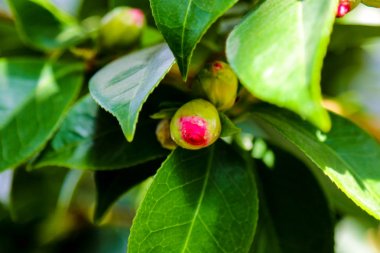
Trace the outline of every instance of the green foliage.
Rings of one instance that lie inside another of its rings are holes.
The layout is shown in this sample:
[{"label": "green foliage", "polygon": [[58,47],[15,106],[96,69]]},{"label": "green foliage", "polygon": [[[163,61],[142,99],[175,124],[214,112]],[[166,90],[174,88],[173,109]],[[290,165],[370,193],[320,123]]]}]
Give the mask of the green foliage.
[{"label": "green foliage", "polygon": [[18,166],[39,151],[48,140],[58,126],[68,108],[77,96],[82,83],[83,67],[82,63],[70,62],[62,62],[54,64],[47,61],[36,59],[0,59],[0,120],[0,155],[0,171]]},{"label": "green foliage", "polygon": [[159,170],[141,206],[134,222],[129,243],[129,252],[146,252],[150,251],[181,252],[247,252],[252,241],[256,225],[258,213],[258,203],[256,186],[252,170],[236,152],[225,144],[221,142],[213,146],[199,151],[190,151],[178,148],[170,155]]},{"label": "green foliage", "polygon": [[128,141],[132,141],[134,136],[139,113],[148,96],[159,83],[168,71],[174,62],[174,58],[166,45],[159,45],[126,56],[108,65],[96,74],[90,81],[90,92],[94,99],[106,110],[116,116]]},{"label": "green foliage", "polygon": [[[289,1],[267,0],[256,8],[249,16],[234,29],[227,42],[227,55],[230,62],[245,87],[259,98],[282,107],[295,111],[325,131],[330,130],[330,122],[326,111],[322,108],[319,84],[322,65],[333,23],[338,0],[327,0],[315,1],[311,0],[301,1]],[[272,56],[276,58],[274,62]]]},{"label": "green foliage", "polygon": [[41,0],[26,1],[22,0],[9,0],[8,2],[16,19],[17,26],[20,33],[25,40],[33,46],[46,50],[50,50],[68,47],[76,44],[82,40],[84,31],[76,22],[72,17],[61,11],[52,4],[47,1]]},{"label": "green foliage", "polygon": [[[198,252],[277,253],[334,252],[334,245],[341,245],[338,225],[352,216],[370,229],[377,230],[380,217],[380,106],[379,102],[380,24],[370,23],[360,12],[379,6],[376,1],[366,1],[340,21],[335,20],[339,0],[214,0],[102,0],[98,1],[0,0],[0,252],[42,252],[157,253]],[[120,37],[106,37],[124,33],[119,21],[101,30],[101,20],[118,7],[140,8],[147,21],[129,43],[122,43]],[[197,136],[200,129],[213,137],[205,146],[181,145],[177,147],[172,143],[185,136]],[[178,117],[195,115],[217,123],[213,128],[204,128],[204,120],[196,121],[196,127],[178,128]],[[216,74],[225,61],[231,68],[221,79]],[[103,47],[104,39],[112,39],[115,46]],[[156,136],[163,119],[167,126]],[[356,22],[355,15],[360,16],[360,23]]]},{"label": "green foliage", "polygon": [[180,70],[185,79],[187,78],[188,70],[191,58],[196,45],[214,22],[225,12],[235,4],[238,0],[221,0],[212,2],[197,0],[187,0],[179,2],[175,0],[151,0],[152,11],[158,28],[164,36],[176,59]]},{"label": "green foliage", "polygon": [[380,220],[380,171],[376,170],[380,159],[380,145],[374,139],[350,122],[336,115],[331,115],[333,124],[333,127],[329,133],[325,134],[313,127],[296,116],[288,112],[270,108],[257,108],[252,116],[259,125],[268,132],[269,139],[284,148],[292,152],[297,156],[304,159],[308,159],[317,166],[344,192],[358,205],[376,218]]}]

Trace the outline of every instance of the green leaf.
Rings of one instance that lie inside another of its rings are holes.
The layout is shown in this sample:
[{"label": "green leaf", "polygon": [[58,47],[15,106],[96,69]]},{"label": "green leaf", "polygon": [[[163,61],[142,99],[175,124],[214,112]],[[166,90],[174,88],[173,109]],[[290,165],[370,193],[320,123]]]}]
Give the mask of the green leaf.
[{"label": "green leaf", "polygon": [[226,144],[219,142],[211,147],[196,151],[191,151],[178,148],[172,153],[159,170],[145,198],[138,211],[131,230],[128,248],[128,253],[143,252],[172,253],[183,252],[247,252],[252,242],[256,226],[258,211],[257,191],[252,170],[236,152]]},{"label": "green leaf", "polygon": [[321,96],[319,83],[323,59],[327,49],[329,38],[333,26],[338,0],[306,0],[302,1],[296,0],[267,0],[254,9],[250,15],[233,30],[227,41],[227,54],[228,60],[243,84],[252,94],[265,101],[292,110],[324,131],[330,130],[331,125],[328,115],[321,105]]},{"label": "green leaf", "polygon": [[51,141],[46,149],[34,162],[32,166],[37,168],[47,166],[58,166],[86,170],[106,170],[126,168],[165,156],[168,152],[162,148],[156,139],[155,132],[156,122],[152,120],[144,122],[139,125],[135,140],[131,143],[127,142],[116,120],[110,115],[101,109],[90,96],[86,96],[75,105],[69,113],[63,122],[60,129]]},{"label": "green leaf", "polygon": [[11,55],[19,51],[21,51],[21,53],[25,53],[26,49],[25,51],[26,46],[24,44],[20,39],[14,26],[12,22],[2,22],[0,21],[0,56],[3,57],[9,55]]},{"label": "green leaf", "polygon": [[103,108],[111,113],[117,118],[128,141],[132,141],[135,133],[138,117],[144,103],[150,94],[156,87],[174,63],[174,58],[168,47],[164,44],[156,46],[127,55],[111,63],[96,73],[90,81],[90,92],[93,97]]},{"label": "green leaf", "polygon": [[8,3],[11,8],[12,12],[16,19],[16,23],[19,31],[23,38],[32,45],[40,49],[47,50],[51,50],[69,47],[78,43],[84,38],[84,32],[72,17],[63,12],[58,8],[48,1],[44,0],[8,0]]},{"label": "green leaf", "polygon": [[[333,235],[334,227],[327,201],[318,183],[306,166],[289,154],[277,149],[275,152],[276,161],[274,169],[269,170],[260,162],[258,170],[262,185],[262,199],[260,199],[260,216],[257,234],[259,238],[255,238],[254,250],[250,252],[261,253],[273,253],[277,252],[288,253],[330,253],[334,252],[334,246]],[[272,248],[277,247],[277,250]]]},{"label": "green leaf", "polygon": [[71,62],[55,64],[35,59],[0,59],[0,171],[10,168],[16,167],[41,149],[51,136],[64,116],[70,105],[77,96],[82,84],[83,64],[79,63]]},{"label": "green leaf", "polygon": [[119,198],[134,186],[151,176],[153,176],[161,164],[162,160],[153,161],[122,170],[108,171],[99,171],[95,172],[96,200],[96,204],[94,214],[94,220],[97,222],[102,221],[101,220],[109,209],[113,204]]},{"label": "green leaf", "polygon": [[11,191],[10,206],[10,211],[13,219],[24,222],[40,218],[45,218],[54,212],[62,185],[64,181],[67,170],[60,168],[49,167],[43,170],[29,172],[22,168],[17,169],[14,174]]},{"label": "green leaf", "polygon": [[220,118],[222,126],[222,131],[220,136],[223,137],[233,136],[234,135],[240,133],[241,130],[230,120],[228,116],[227,116],[223,113],[219,113]]},{"label": "green leaf", "polygon": [[378,170],[380,162],[380,145],[372,137],[349,121],[336,115],[331,115],[333,126],[332,130],[326,135],[317,129],[290,112],[276,108],[257,106],[252,116],[255,121],[267,132],[270,139],[277,144],[289,150],[297,156],[316,165],[352,200],[359,206],[375,218],[380,219],[380,171]]},{"label": "green leaf", "polygon": [[186,79],[192,55],[197,44],[209,28],[217,19],[237,2],[237,0],[225,0],[211,1],[187,0],[183,1],[171,0],[151,0],[151,7],[157,26],[163,35],[176,58],[180,70],[184,79]]},{"label": "green leaf", "polygon": [[362,1],[365,5],[373,7],[380,8],[380,0],[362,0]]}]

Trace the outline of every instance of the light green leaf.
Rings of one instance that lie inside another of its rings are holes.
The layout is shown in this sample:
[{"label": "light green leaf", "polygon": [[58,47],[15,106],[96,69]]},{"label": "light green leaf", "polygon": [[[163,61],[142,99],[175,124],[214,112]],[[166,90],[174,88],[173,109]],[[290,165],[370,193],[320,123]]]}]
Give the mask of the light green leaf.
[{"label": "light green leaf", "polygon": [[197,44],[209,28],[217,19],[237,2],[237,0],[222,0],[214,1],[192,0],[184,0],[180,1],[174,0],[150,0],[153,13],[157,26],[165,38],[176,58],[178,65],[183,77],[186,79],[192,55]]},{"label": "light green leaf", "polygon": [[196,151],[191,151],[178,148],[172,153],[159,170],[144,200],[139,209],[131,230],[128,248],[128,253],[145,252],[167,253],[190,252],[207,252],[212,253],[229,252],[247,252],[252,242],[257,220],[258,204],[256,186],[251,169],[235,151],[226,144],[220,142],[211,147]]},{"label": "light green leaf", "polygon": [[8,3],[16,20],[16,24],[20,33],[25,40],[35,47],[46,50],[52,50],[60,48],[66,48],[80,42],[84,37],[84,31],[76,22],[72,17],[63,12],[47,0],[8,0]]},{"label": "light green leaf", "polygon": [[82,76],[84,67],[82,63],[71,62],[55,64],[35,59],[19,59],[15,60],[5,59],[0,59],[0,171],[18,166],[42,148],[51,136],[64,116],[64,114],[79,92],[83,80]]},{"label": "light green leaf", "polygon": [[379,168],[380,160],[380,145],[372,137],[349,121],[336,115],[331,115],[333,126],[332,130],[327,134],[325,134],[293,114],[284,110],[268,107],[257,107],[252,116],[255,121],[267,132],[270,140],[287,149],[299,157],[313,163],[318,167],[352,200],[359,206],[377,219],[380,219],[380,172]]},{"label": "light green leaf", "polygon": [[34,161],[33,167],[56,166],[66,167],[74,169],[91,170],[106,170],[126,168],[165,156],[169,153],[161,147],[155,136],[155,130],[157,122],[150,120],[139,124],[135,140],[131,143],[127,142],[116,120],[112,116],[101,109],[90,96],[86,96],[75,105],[64,120],[59,130],[42,154]]},{"label": "light green leaf", "polygon": [[154,90],[174,63],[174,58],[168,47],[164,44],[163,44],[130,54],[111,63],[99,71],[90,81],[90,91],[92,96],[103,108],[111,113],[117,118],[128,141],[132,141],[133,139],[139,114],[150,93]]},{"label": "light green leaf", "polygon": [[281,107],[287,108],[295,112],[311,122],[322,130],[326,131],[330,129],[331,125],[328,115],[321,105],[320,76],[323,59],[327,49],[329,38],[333,26],[338,0],[267,0],[254,9],[250,15],[236,27],[230,35],[227,42],[227,54],[228,60],[243,84],[251,93],[263,100]]}]

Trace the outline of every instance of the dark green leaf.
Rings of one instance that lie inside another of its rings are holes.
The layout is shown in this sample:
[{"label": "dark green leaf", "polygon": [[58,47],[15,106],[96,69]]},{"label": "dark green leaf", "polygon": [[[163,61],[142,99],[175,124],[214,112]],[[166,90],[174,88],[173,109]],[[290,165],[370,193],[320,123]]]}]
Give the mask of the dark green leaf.
[{"label": "dark green leaf", "polygon": [[25,51],[25,46],[24,44],[19,37],[15,28],[15,27],[12,22],[0,22],[0,56],[4,57],[5,56],[9,55],[18,51]]},{"label": "dark green leaf", "polygon": [[222,126],[222,131],[220,136],[223,137],[233,136],[234,135],[240,132],[240,128],[239,128],[230,120],[228,116],[227,116],[223,113],[219,113]]},{"label": "dark green leaf", "polygon": [[349,121],[333,114],[332,116],[333,129],[326,135],[317,129],[290,112],[276,108],[256,106],[256,109],[252,115],[255,121],[267,132],[270,139],[277,144],[288,149],[299,157],[313,163],[318,167],[350,198],[359,206],[377,219],[380,219],[380,172],[379,168],[380,160],[380,145],[372,137]]},{"label": "dark green leaf", "polygon": [[147,99],[149,95],[156,87],[174,63],[174,57],[166,45],[162,44],[157,46],[142,50],[128,55],[108,65],[99,71],[90,81],[90,92],[94,99],[105,109],[111,113],[117,118],[128,141],[132,141],[135,133],[138,117],[144,103]]},{"label": "dark green leaf", "polygon": [[329,49],[338,52],[342,52],[349,48],[361,46],[365,42],[372,39],[380,37],[380,30],[378,26],[354,25],[335,24],[333,32],[331,36],[331,41],[329,45]]},{"label": "dark green leaf", "polygon": [[220,142],[213,146],[197,151],[191,151],[178,148],[172,153],[159,170],[144,200],[139,209],[132,228],[128,248],[128,253],[143,252],[171,253],[184,252],[207,252],[212,253],[229,252],[247,252],[252,242],[257,220],[258,204],[256,187],[254,178],[251,169],[239,155],[226,144]]},{"label": "dark green leaf", "polygon": [[43,147],[58,126],[69,106],[76,97],[81,87],[82,81],[83,64],[79,63],[71,62],[55,64],[33,59],[20,59],[14,60],[4,59],[0,59],[0,171],[17,166],[29,158]]},{"label": "dark green leaf", "polygon": [[[334,246],[333,235],[334,227],[326,199],[316,180],[306,166],[289,154],[277,149],[275,153],[276,161],[275,166],[271,171],[260,162],[259,173],[262,185],[263,200],[260,201],[260,211],[259,228],[257,232],[258,238],[255,240],[253,253],[273,253],[277,252],[288,253],[330,253],[334,252]],[[277,246],[277,250],[272,248]]]},{"label": "dark green leaf", "polygon": [[38,48],[46,50],[51,50],[61,48],[66,48],[80,42],[84,37],[84,32],[72,17],[63,12],[51,3],[49,1],[39,0],[28,1],[24,0],[8,0],[8,2],[13,14],[16,18],[16,23],[20,33],[27,42]]},{"label": "dark green leaf", "polygon": [[236,27],[229,37],[227,43],[227,54],[229,62],[246,88],[260,99],[292,110],[311,122],[324,131],[329,130],[331,124],[327,113],[321,105],[321,96],[319,83],[323,59],[326,52],[330,34],[333,26],[338,0],[291,0],[287,1],[281,0],[267,0],[261,4],[241,23]]},{"label": "dark green leaf", "polygon": [[89,95],[87,96],[76,104],[63,122],[61,127],[50,143],[45,151],[34,162],[34,167],[53,166],[59,166],[78,169],[89,170],[105,170],[126,168],[138,164],[165,156],[168,152],[162,148],[156,139],[155,133],[156,121],[149,121],[139,124],[135,140],[131,143],[127,142],[119,126],[112,116],[102,110]]},{"label": "dark green leaf", "polygon": [[97,1],[89,0],[81,0],[81,5],[79,11],[79,18],[83,19],[92,16],[100,16],[100,17],[106,14],[108,10],[109,5],[109,1],[107,0],[95,0]]},{"label": "dark green leaf", "polygon": [[95,172],[95,182],[97,195],[96,199],[96,203],[94,215],[94,221],[99,222],[115,201],[119,198],[134,186],[139,183],[151,176],[153,176],[163,160],[156,160],[150,162],[135,166],[127,169],[111,171],[99,171]]},{"label": "dark green leaf", "polygon": [[200,1],[186,0],[182,1],[172,0],[150,0],[154,18],[157,25],[170,47],[176,58],[178,65],[183,77],[187,78],[188,69],[192,54],[197,44],[212,24],[225,12],[235,4],[237,0]]},{"label": "dark green leaf", "polygon": [[56,207],[57,202],[62,185],[67,171],[64,169],[50,167],[39,171],[27,172],[24,168],[20,168],[15,171],[13,178],[11,193],[10,209],[12,218],[23,222],[39,218],[45,218],[53,213]]}]

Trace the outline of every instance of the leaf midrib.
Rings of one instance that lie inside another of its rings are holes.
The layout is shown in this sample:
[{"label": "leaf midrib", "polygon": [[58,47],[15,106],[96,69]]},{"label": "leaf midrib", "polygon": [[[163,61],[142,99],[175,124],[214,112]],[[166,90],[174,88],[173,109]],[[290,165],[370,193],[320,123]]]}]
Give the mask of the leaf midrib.
[{"label": "leaf midrib", "polygon": [[214,154],[214,145],[211,149],[209,157],[207,163],[207,168],[205,177],[201,192],[196,209],[194,213],[193,219],[191,220],[191,224],[188,232],[186,236],[186,240],[184,244],[183,248],[180,253],[185,253],[186,250],[188,246],[192,232],[194,227],[195,221],[199,214],[200,209],[203,202],[203,201],[208,184],[212,167],[212,165]]}]

